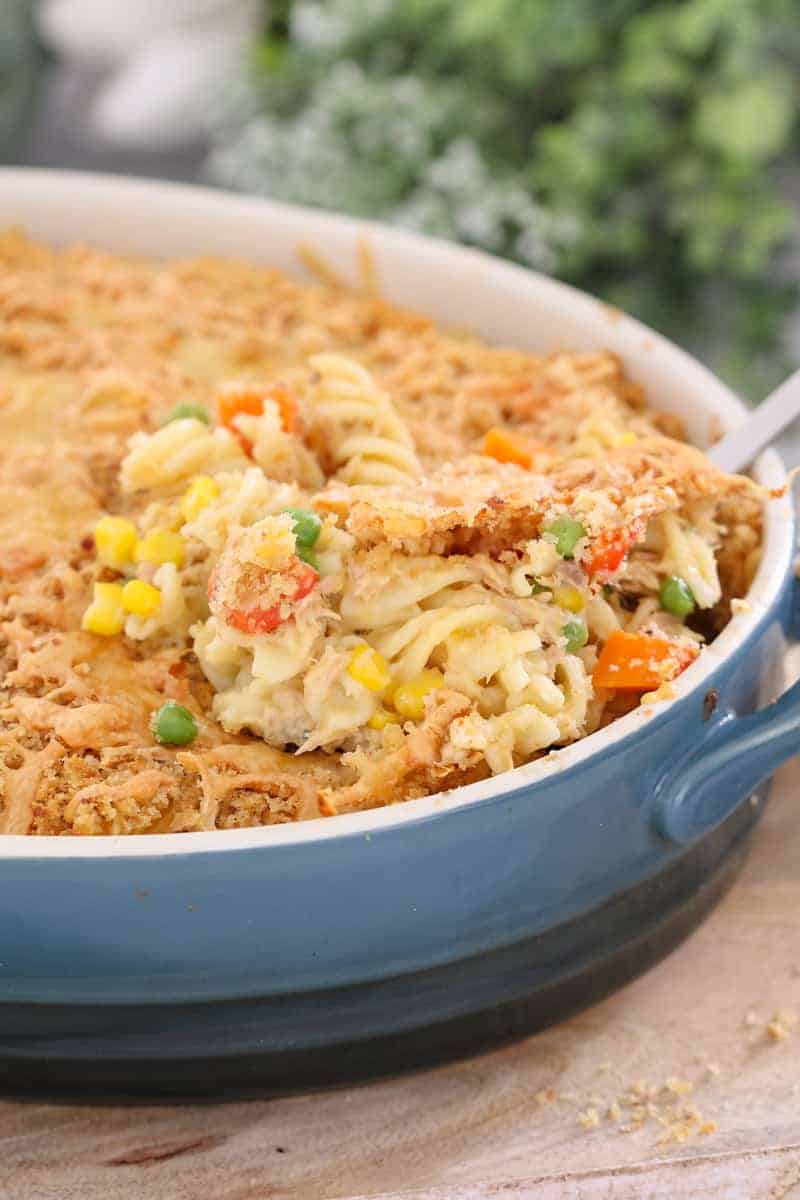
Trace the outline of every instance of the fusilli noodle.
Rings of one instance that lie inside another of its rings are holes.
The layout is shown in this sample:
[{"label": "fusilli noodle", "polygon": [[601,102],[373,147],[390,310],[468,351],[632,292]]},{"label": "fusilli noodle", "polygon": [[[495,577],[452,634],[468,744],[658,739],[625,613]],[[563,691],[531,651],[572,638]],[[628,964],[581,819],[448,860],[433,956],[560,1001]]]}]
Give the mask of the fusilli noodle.
[{"label": "fusilli noodle", "polygon": [[333,461],[337,476],[348,484],[383,484],[405,483],[420,476],[421,470],[410,434],[390,400],[375,384],[369,373],[356,362],[337,354],[322,354],[311,357],[310,364],[320,378],[311,397],[312,412],[326,438],[326,449]]},{"label": "fusilli noodle", "polygon": [[187,479],[197,473],[212,473],[237,465],[244,466],[246,461],[238,442],[227,430],[220,428],[211,431],[203,422],[192,417],[172,421],[153,434],[136,433],[129,441],[129,451],[120,467],[120,482],[124,492],[163,487]]}]

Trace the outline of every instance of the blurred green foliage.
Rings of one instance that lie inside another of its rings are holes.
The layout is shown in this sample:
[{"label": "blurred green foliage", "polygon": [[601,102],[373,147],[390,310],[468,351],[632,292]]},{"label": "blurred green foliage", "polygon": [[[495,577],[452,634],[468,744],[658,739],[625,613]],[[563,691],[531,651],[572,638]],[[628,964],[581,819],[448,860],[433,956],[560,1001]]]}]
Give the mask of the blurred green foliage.
[{"label": "blurred green foliage", "polygon": [[780,170],[797,162],[800,26],[797,0],[341,0],[274,0],[271,28],[217,129],[211,171],[229,185],[286,199],[394,221],[477,245],[576,282],[685,342],[755,396],[785,369],[780,335],[797,290],[779,269],[795,216],[780,192]]}]

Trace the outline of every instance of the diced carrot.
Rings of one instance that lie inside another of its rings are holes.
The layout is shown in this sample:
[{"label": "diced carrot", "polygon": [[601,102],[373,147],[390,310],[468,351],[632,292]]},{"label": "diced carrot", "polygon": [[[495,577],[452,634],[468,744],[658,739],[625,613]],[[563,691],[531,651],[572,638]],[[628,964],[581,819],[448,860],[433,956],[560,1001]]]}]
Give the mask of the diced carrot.
[{"label": "diced carrot", "polygon": [[274,605],[267,608],[233,608],[225,610],[226,623],[241,632],[252,635],[272,632],[279,627],[282,622],[280,605]]},{"label": "diced carrot", "polygon": [[231,386],[222,391],[217,398],[217,408],[220,423],[237,435],[246,453],[250,453],[252,447],[249,441],[236,427],[235,420],[240,414],[258,416],[263,413],[265,400],[270,400],[277,405],[284,431],[290,433],[297,432],[298,416],[296,400],[291,390],[284,384],[278,382],[261,387],[251,385]]},{"label": "diced carrot", "polygon": [[[249,634],[271,633],[287,619],[282,616],[282,604],[278,603],[265,608],[255,605],[244,607],[226,608],[225,613],[226,622],[241,632]],[[290,566],[291,587],[284,601],[293,603],[302,599],[310,593],[319,581],[319,573],[310,566],[298,559]]]},{"label": "diced carrot", "polygon": [[228,624],[242,633],[253,635],[272,632],[282,624],[281,605],[274,605],[267,608],[230,608],[225,611],[225,619]]},{"label": "diced carrot", "polygon": [[503,463],[513,463],[529,470],[533,460],[533,448],[531,444],[517,435],[498,427],[494,427],[486,433],[482,447],[482,453]]},{"label": "diced carrot", "polygon": [[634,543],[640,539],[644,530],[644,522],[637,521],[626,528],[604,531],[591,543],[586,570],[590,577],[600,576],[608,577],[618,570]]},{"label": "diced carrot", "polygon": [[294,394],[288,386],[277,382],[268,391],[268,396],[277,404],[279,411],[283,428],[286,433],[294,433],[298,431],[298,408]]},{"label": "diced carrot", "polygon": [[293,600],[299,601],[309,594],[317,584],[320,578],[317,570],[298,559],[292,566],[291,571],[295,581]]},{"label": "diced carrot", "polygon": [[697,656],[700,650],[695,646],[652,636],[633,634],[618,630],[611,634],[601,652],[593,673],[593,682],[596,687],[620,690],[649,690],[677,677]]}]

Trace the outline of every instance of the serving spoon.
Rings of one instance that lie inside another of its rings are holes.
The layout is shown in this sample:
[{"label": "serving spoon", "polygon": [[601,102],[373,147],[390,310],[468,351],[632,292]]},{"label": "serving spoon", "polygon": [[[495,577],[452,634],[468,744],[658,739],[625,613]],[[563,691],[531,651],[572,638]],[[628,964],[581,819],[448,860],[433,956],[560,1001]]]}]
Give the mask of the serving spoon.
[{"label": "serving spoon", "polygon": [[714,445],[707,453],[707,457],[718,467],[728,473],[738,473],[749,465],[765,447],[769,444],[800,415],[800,369],[773,391],[744,424]]}]

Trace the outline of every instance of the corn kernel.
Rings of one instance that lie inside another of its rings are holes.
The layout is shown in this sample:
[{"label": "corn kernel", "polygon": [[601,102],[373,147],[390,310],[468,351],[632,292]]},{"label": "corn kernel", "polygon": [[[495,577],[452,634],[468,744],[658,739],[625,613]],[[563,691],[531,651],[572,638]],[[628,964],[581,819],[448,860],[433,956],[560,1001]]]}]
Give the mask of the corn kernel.
[{"label": "corn kernel", "polygon": [[155,528],[146,534],[141,540],[136,548],[134,557],[136,562],[160,565],[170,562],[179,568],[183,565],[185,550],[185,542],[180,534],[161,528]]},{"label": "corn kernel", "polygon": [[400,721],[400,717],[395,713],[391,712],[384,708],[379,708],[369,719],[367,723],[370,728],[376,730],[383,730],[388,724],[395,724]]},{"label": "corn kernel", "polygon": [[144,619],[154,616],[158,611],[161,605],[161,593],[159,589],[148,583],[137,579],[128,581],[124,586],[122,593],[122,602],[127,612]]},{"label": "corn kernel", "polygon": [[137,539],[136,526],[129,520],[120,517],[104,516],[95,525],[94,536],[98,559],[105,565],[115,569],[133,560]]},{"label": "corn kernel", "polygon": [[357,647],[352,653],[347,669],[352,678],[371,691],[380,692],[386,689],[390,682],[390,675],[387,661],[375,650],[366,644]]},{"label": "corn kernel", "polygon": [[122,598],[123,589],[122,585],[113,583],[95,583],[92,602],[83,613],[82,626],[84,631],[103,636],[112,636],[121,632],[124,626],[125,614]]},{"label": "corn kernel", "polygon": [[253,557],[256,562],[268,569],[278,570],[285,565],[295,552],[295,541],[294,536],[290,530],[278,529],[262,540],[255,549]]},{"label": "corn kernel", "polygon": [[181,500],[180,506],[181,514],[185,522],[193,521],[208,504],[219,496],[220,492],[219,484],[211,477],[206,475],[197,475],[191,481]]},{"label": "corn kernel", "polygon": [[553,589],[553,598],[556,605],[561,608],[574,613],[578,613],[584,609],[586,601],[584,596],[579,589],[571,585],[560,585]]},{"label": "corn kernel", "polygon": [[424,716],[426,697],[432,692],[444,686],[444,680],[441,672],[436,669],[425,669],[415,678],[406,683],[400,685],[395,689],[392,699],[393,706],[399,715],[411,720],[421,720]]},{"label": "corn kernel", "polygon": [[637,434],[632,431],[625,431],[616,435],[614,441],[615,446],[620,447],[626,447],[635,444],[638,440]]}]

